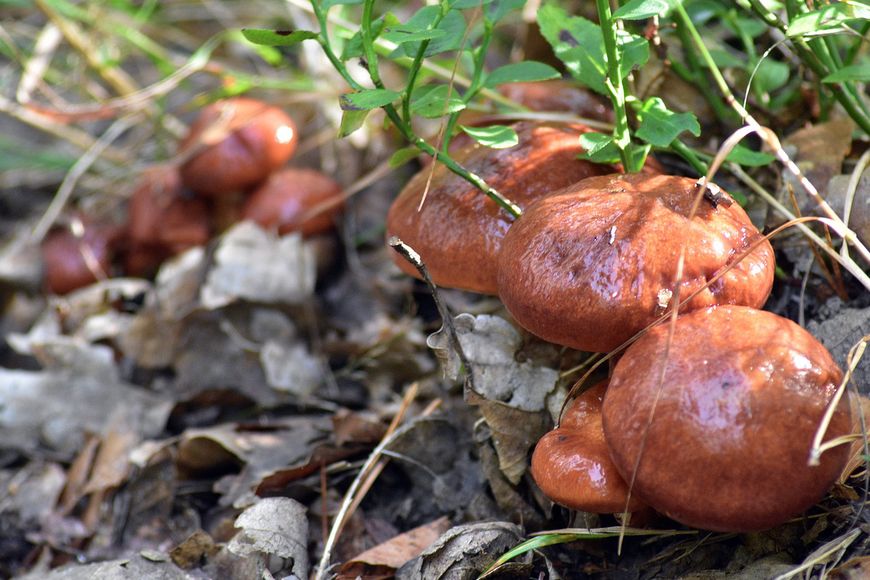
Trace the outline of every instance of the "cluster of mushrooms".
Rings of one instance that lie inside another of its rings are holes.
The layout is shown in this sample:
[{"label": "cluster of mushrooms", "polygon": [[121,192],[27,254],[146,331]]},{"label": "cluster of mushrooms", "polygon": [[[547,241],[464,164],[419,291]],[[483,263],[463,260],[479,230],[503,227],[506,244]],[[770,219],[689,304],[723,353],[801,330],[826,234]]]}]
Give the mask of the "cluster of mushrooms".
[{"label": "cluster of mushrooms", "polygon": [[42,244],[46,287],[52,293],[65,294],[109,275],[117,258],[125,275],[147,276],[153,273],[165,259],[192,247],[206,244],[215,233],[240,220],[252,220],[281,234],[297,231],[306,237],[324,234],[332,229],[336,212],[340,211],[343,197],[342,187],[329,176],[311,169],[283,167],[295,152],[299,138],[295,122],[282,110],[258,100],[236,97],[211,104],[202,109],[178,148],[177,162],[147,169],[135,185],[127,207],[127,221],[121,227],[82,216],[72,222],[79,227],[58,227],[48,234]]},{"label": "cluster of mushrooms", "polygon": [[[453,152],[454,158],[524,210],[515,222],[492,201],[444,167],[424,168],[400,193],[388,214],[387,235],[401,238],[421,255],[437,285],[499,296],[518,324],[534,335],[554,343],[589,352],[609,352],[633,338],[681,301],[677,323],[655,325],[627,347],[608,378],[568,403],[558,427],[540,439],[532,458],[531,475],[546,495],[559,504],[587,512],[612,513],[652,509],[686,525],[714,531],[745,532],[771,528],[804,511],[820,499],[845,469],[851,449],[841,445],[823,453],[818,466],[807,465],[813,439],[843,375],[826,349],[799,325],[761,309],[771,291],[775,265],[773,248],[725,192],[719,203],[705,199],[695,205],[700,185],[692,178],[664,175],[656,164],[635,175],[577,159],[580,125],[522,122],[515,124],[519,145],[498,151],[467,142]],[[826,434],[831,439],[851,433],[853,424],[848,400],[837,405]],[[413,276],[417,271],[397,257],[397,266]]]}]

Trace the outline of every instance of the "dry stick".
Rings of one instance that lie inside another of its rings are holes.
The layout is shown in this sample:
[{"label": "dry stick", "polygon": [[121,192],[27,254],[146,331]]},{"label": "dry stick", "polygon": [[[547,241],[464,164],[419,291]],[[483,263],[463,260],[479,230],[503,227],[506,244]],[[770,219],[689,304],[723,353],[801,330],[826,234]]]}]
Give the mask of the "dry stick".
[{"label": "dry stick", "polygon": [[62,35],[57,26],[48,21],[38,35],[32,54],[24,68],[16,92],[16,98],[19,103],[25,103],[29,101],[32,93],[39,84],[42,78],[49,67],[53,56],[62,39]]},{"label": "dry stick", "polygon": [[465,354],[461,344],[451,315],[441,299],[437,287],[432,280],[426,267],[418,253],[396,236],[392,236],[388,241],[389,245],[417,269],[430,291],[448,336],[449,344],[457,354],[466,372],[466,379],[469,387],[476,392],[473,375],[470,364]]},{"label": "dry stick", "polygon": [[808,466],[818,466],[820,457],[822,453],[842,443],[835,439],[823,444],[822,441],[835,412],[855,369],[862,358],[870,340],[870,335],[865,335],[860,341],[851,348],[847,357],[848,368],[837,390],[829,403],[814,437],[808,460]]},{"label": "dry stick", "polygon": [[[0,112],[5,113],[19,121],[72,144],[83,150],[90,149],[96,145],[96,140],[88,133],[79,129],[54,122],[50,119],[13,102],[0,94]],[[102,156],[117,164],[131,164],[131,159],[122,152],[112,149],[106,149]]]},{"label": "dry stick", "polygon": [[[326,576],[332,552],[347,518],[350,514],[353,501],[364,480],[377,464],[386,448],[400,436],[414,427],[416,423],[412,422],[400,428],[395,428],[392,432],[388,430],[384,437],[369,456],[344,496],[341,506],[337,514],[325,544],[324,549],[315,578],[315,580],[323,580]],[[403,397],[403,403],[391,424],[391,428],[399,424],[405,412],[417,394],[418,388],[416,383],[412,383]]]},{"label": "dry stick", "polygon": [[33,229],[30,240],[34,243],[40,243],[63,210],[79,179],[103,153],[109,145],[129,128],[139,120],[138,116],[124,117],[114,122],[106,131],[76,162],[70,169],[61,183],[52,201],[40,220]]}]

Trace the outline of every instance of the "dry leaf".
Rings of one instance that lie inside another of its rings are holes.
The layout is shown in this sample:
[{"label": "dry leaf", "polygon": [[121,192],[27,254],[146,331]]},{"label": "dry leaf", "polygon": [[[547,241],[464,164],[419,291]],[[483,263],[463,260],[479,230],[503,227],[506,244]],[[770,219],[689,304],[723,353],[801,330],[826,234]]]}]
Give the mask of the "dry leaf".
[{"label": "dry leaf", "polygon": [[292,561],[283,567],[289,572],[291,571],[299,578],[306,578],[308,574],[308,553],[307,549],[308,529],[308,521],[306,513],[306,507],[290,498],[265,498],[245,510],[236,520],[235,526],[241,530],[230,542],[227,548],[230,552],[241,557],[250,557],[256,554],[267,556],[273,555]]},{"label": "dry leaf", "polygon": [[443,517],[436,520],[410,530],[364,552],[342,565],[337,575],[337,580],[351,580],[357,578],[392,578],[395,574],[395,570],[417,556],[434,542],[451,526],[447,517]]}]

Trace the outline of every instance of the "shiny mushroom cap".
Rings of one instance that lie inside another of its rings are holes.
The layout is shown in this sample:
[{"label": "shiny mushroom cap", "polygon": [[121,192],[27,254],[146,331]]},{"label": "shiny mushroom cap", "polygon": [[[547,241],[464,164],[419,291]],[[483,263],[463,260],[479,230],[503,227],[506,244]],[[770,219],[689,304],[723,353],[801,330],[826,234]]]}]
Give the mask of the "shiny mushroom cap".
[{"label": "shiny mushroom cap", "polygon": [[[437,285],[496,295],[496,259],[503,237],[513,221],[509,215],[479,190],[438,163],[433,170],[425,167],[408,183],[393,203],[387,216],[387,237],[398,236],[420,254]],[[601,175],[610,171],[609,167],[575,159],[582,150],[578,142],[578,135],[589,130],[583,126],[521,122],[513,126],[519,137],[519,144],[509,149],[494,150],[474,143],[468,144],[455,153],[454,159],[522,208],[555,191],[591,175]],[[408,274],[418,276],[416,270],[397,256],[393,256],[397,265]]]},{"label": "shiny mushroom cap", "polygon": [[[692,310],[716,304],[740,304],[761,308],[771,290],[774,271],[774,252],[738,204],[715,206],[703,199],[694,218],[688,218],[697,191],[694,179],[662,175],[636,174],[592,177],[530,206],[505,236],[499,260],[498,288],[500,297],[520,325],[547,341],[590,352],[604,352],[614,349],[660,316],[670,304],[681,248],[685,246],[685,264],[682,277],[681,300],[703,287],[711,278],[733,265],[723,276],[692,299],[683,310]],[[733,264],[756,242],[762,243],[738,264]]]},{"label": "shiny mushroom cap", "polygon": [[183,154],[192,151],[192,156],[181,165],[181,173],[184,184],[197,193],[207,196],[218,196],[248,189],[265,180],[271,172],[283,166],[295,151],[298,140],[296,126],[290,117],[280,109],[257,100],[239,97],[218,102],[205,107],[192,125],[188,134],[179,147],[179,152]]},{"label": "shiny mushroom cap", "polygon": [[[299,231],[305,236],[326,233],[334,228],[336,215],[341,211],[343,204],[343,193],[341,185],[327,175],[311,169],[286,169],[275,173],[249,197],[243,209],[242,218],[255,221],[264,227],[276,227],[281,235],[294,231]],[[318,211],[315,215],[311,211]]]},{"label": "shiny mushroom cap", "polygon": [[[566,409],[559,427],[544,435],[539,441],[532,456],[531,473],[535,481],[547,497],[557,503],[576,510],[597,513],[615,513],[625,511],[629,488],[610,459],[602,425],[601,407],[607,385],[606,381],[591,388],[572,401]],[[636,511],[645,505],[633,496],[628,511]]]},{"label": "shiny mushroom cap", "polygon": [[[634,343],[616,365],[603,405],[604,432],[613,460],[623,477],[630,481],[642,449],[633,492],[657,510],[686,525],[715,531],[738,532],[763,530],[778,525],[816,503],[837,478],[849,457],[849,445],[839,446],[822,454],[820,467],[807,466],[812,441],[827,406],[843,375],[824,347],[797,324],[768,312],[737,306],[719,306],[680,316],[666,357],[668,326],[660,325]],[[851,419],[846,399],[837,408],[825,437],[829,440],[850,433]],[[664,364],[664,381],[658,386]]]},{"label": "shiny mushroom cap", "polygon": [[57,227],[48,233],[42,242],[41,249],[44,267],[44,282],[48,291],[55,294],[63,295],[93,283],[109,273],[114,253],[114,245],[118,235],[118,229],[112,226],[96,223],[82,218],[84,229],[82,236],[76,236],[68,227]]}]

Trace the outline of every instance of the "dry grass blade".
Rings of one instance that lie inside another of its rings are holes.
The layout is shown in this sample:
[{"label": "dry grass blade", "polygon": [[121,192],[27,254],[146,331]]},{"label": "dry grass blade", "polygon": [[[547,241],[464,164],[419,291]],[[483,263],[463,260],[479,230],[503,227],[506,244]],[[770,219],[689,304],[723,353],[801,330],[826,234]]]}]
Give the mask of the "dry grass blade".
[{"label": "dry grass blade", "polygon": [[[777,576],[774,580],[787,580],[795,577],[803,572],[808,572],[818,565],[835,565],[842,557],[845,551],[857,538],[861,533],[861,529],[854,529],[849,532],[825,544],[810,554],[801,565],[784,574]],[[825,577],[823,572],[821,577]]]}]

